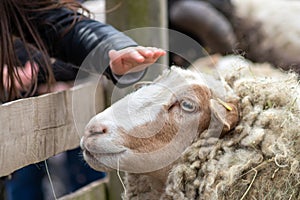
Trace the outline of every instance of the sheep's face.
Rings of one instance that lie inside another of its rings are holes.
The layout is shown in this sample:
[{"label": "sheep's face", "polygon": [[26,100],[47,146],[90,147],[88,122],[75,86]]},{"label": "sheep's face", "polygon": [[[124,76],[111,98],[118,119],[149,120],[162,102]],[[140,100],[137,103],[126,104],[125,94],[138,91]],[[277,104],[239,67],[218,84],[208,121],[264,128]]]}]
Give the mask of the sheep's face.
[{"label": "sheep's face", "polygon": [[86,128],[85,134],[81,140],[84,158],[92,168],[100,171],[119,168],[121,170],[136,173],[143,173],[158,170],[171,164],[180,157],[183,152],[202,131],[208,128],[211,117],[210,105],[211,93],[200,75],[188,71],[173,67],[170,71],[166,72],[152,84],[144,86],[120,100],[108,108],[91,119]]}]

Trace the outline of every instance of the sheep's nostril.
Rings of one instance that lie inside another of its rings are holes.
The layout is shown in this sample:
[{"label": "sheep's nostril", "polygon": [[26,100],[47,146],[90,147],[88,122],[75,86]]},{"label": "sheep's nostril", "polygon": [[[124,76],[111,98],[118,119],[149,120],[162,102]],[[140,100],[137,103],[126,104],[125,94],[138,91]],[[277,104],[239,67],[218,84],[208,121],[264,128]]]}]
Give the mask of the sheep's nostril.
[{"label": "sheep's nostril", "polygon": [[90,132],[89,136],[93,136],[101,134],[105,134],[104,133],[103,131],[100,131],[96,132]]},{"label": "sheep's nostril", "polygon": [[97,125],[99,126],[95,126],[89,127],[86,131],[86,136],[88,137],[98,135],[104,134],[108,132],[106,127],[102,126],[101,126]]}]

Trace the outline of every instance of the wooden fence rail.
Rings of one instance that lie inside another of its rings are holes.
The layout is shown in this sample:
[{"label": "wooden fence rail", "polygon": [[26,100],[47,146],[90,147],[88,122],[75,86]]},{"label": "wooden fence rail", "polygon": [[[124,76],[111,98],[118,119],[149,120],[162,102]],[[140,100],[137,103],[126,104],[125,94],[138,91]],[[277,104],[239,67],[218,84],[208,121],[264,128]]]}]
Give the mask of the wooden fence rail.
[{"label": "wooden fence rail", "polygon": [[[82,133],[84,126],[95,113],[97,111],[104,109],[104,96],[102,87],[98,87],[94,84],[84,84],[65,91],[19,100],[4,104],[0,106],[0,177],[7,175],[20,168],[30,164],[39,162],[59,153],[79,146],[80,137],[78,133]],[[96,101],[97,107],[94,106]]]},{"label": "wooden fence rail", "polygon": [[103,179],[93,182],[82,188],[81,188],[75,192],[68,195],[66,195],[58,199],[59,200],[107,200],[108,198],[108,188],[107,184],[109,179],[107,176],[105,179]]}]

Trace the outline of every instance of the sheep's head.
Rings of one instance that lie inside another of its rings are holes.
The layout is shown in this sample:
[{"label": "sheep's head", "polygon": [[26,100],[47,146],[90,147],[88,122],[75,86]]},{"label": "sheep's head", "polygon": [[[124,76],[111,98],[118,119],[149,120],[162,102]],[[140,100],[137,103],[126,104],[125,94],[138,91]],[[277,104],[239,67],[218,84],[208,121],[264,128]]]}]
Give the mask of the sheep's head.
[{"label": "sheep's head", "polygon": [[171,70],[165,71],[163,75],[151,84],[143,86],[134,92],[128,95],[91,119],[86,128],[85,134],[81,140],[81,146],[83,150],[84,158],[92,168],[100,171],[119,168],[120,170],[135,173],[144,173],[158,170],[167,166],[169,166],[177,160],[183,152],[202,132],[210,127],[212,118],[216,119],[221,126],[220,133],[229,131],[236,123],[238,119],[237,108],[233,105],[227,104],[230,109],[220,105],[214,98],[213,92],[208,86],[205,80],[200,74],[174,67]]}]

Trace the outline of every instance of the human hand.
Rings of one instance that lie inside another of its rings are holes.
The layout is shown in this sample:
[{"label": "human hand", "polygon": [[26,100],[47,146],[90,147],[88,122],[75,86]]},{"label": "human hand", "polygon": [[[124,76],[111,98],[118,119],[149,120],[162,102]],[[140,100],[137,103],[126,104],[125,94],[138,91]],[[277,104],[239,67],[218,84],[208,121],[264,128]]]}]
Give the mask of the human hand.
[{"label": "human hand", "polygon": [[[25,91],[31,88],[33,81],[36,77],[38,72],[38,66],[37,64],[33,62],[33,66],[28,60],[23,67],[15,67],[15,74],[18,74],[20,79],[19,78],[19,82],[15,77],[14,82],[14,84],[17,90],[21,91]],[[11,80],[8,74],[8,67],[5,65],[3,69],[3,74],[4,86],[6,90],[9,90],[12,84],[11,85]]]},{"label": "human hand", "polygon": [[110,65],[112,72],[117,75],[122,75],[128,72],[135,72],[143,70],[150,65],[156,62],[158,58],[165,55],[166,53],[164,50],[153,47],[146,47],[139,46],[135,47],[129,47],[118,51],[114,50],[109,50]]}]

